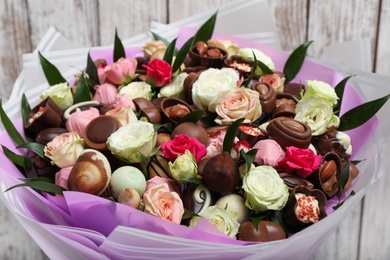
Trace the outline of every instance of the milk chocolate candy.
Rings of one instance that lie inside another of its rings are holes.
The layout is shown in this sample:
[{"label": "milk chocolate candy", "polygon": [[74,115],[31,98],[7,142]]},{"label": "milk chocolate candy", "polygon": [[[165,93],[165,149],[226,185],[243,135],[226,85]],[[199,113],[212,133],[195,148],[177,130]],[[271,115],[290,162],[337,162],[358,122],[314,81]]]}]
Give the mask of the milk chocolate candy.
[{"label": "milk chocolate candy", "polygon": [[62,127],[62,111],[54,102],[49,96],[32,109],[28,115],[28,119],[24,127],[33,133],[37,134],[44,129],[54,127]]},{"label": "milk chocolate candy", "polygon": [[309,181],[294,174],[286,173],[280,173],[279,175],[280,177],[288,187],[290,192],[296,187],[299,186],[304,186],[309,189],[313,189],[314,187],[314,185]]},{"label": "milk chocolate candy", "polygon": [[150,123],[155,124],[159,124],[161,121],[161,115],[159,110],[155,107],[153,103],[145,98],[136,98],[132,100],[135,104],[138,110],[140,110],[142,115],[147,117]]},{"label": "milk chocolate candy", "polygon": [[323,155],[330,151],[333,151],[339,155],[343,163],[349,160],[350,158],[350,154],[346,153],[347,152],[344,146],[342,141],[340,141],[337,137],[338,131],[336,130],[334,131],[329,131],[321,135],[317,138],[313,139],[313,144],[319,154]]},{"label": "milk chocolate candy", "polygon": [[285,84],[283,93],[289,94],[295,96],[298,100],[301,99],[301,90],[305,90],[305,85],[304,85],[301,83],[289,83]]},{"label": "milk chocolate candy", "polygon": [[86,144],[91,148],[97,150],[107,150],[107,146],[106,143],[109,136],[113,133],[118,130],[121,125],[121,123],[115,118],[107,115],[103,115],[95,118],[89,122],[85,129],[84,139]]},{"label": "milk chocolate candy", "polygon": [[251,86],[251,89],[257,91],[260,95],[260,101],[263,113],[268,113],[272,111],[276,106],[276,94],[273,88],[270,84],[263,82],[257,82]]},{"label": "milk chocolate candy", "polygon": [[296,105],[296,101],[292,95],[283,93],[278,93],[276,96],[276,107],[273,116],[274,118],[283,116],[288,117],[292,117],[292,118],[296,115],[295,111]]},{"label": "milk chocolate candy", "polygon": [[286,234],[281,226],[271,221],[267,220],[261,220],[258,224],[258,228],[256,229],[252,221],[246,221],[240,225],[239,230],[237,237],[238,240],[258,242],[265,242],[278,240],[286,238]]},{"label": "milk chocolate candy", "polygon": [[305,149],[309,147],[311,140],[312,135],[310,127],[306,124],[290,118],[286,117],[279,117],[270,121],[266,129],[271,138],[275,140],[282,148],[289,146],[294,146],[298,148],[302,148]]},{"label": "milk chocolate candy", "polygon": [[65,133],[68,131],[64,128],[59,127],[56,127],[52,128],[46,128],[39,132],[35,139],[35,142],[40,144],[45,145],[51,141],[57,136],[61,134]]}]

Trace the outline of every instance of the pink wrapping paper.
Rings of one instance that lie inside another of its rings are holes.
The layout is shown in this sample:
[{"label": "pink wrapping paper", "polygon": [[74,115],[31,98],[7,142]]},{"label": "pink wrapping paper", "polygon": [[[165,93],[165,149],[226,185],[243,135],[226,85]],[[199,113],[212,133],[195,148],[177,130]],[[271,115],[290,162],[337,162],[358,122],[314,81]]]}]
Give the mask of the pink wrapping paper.
[{"label": "pink wrapping paper", "polygon": [[[52,197],[48,195],[42,196],[32,191],[27,193],[17,193],[20,195],[29,218],[38,222],[50,225],[60,225],[80,228],[82,230],[95,230],[104,237],[110,237],[110,233],[114,235],[111,242],[115,240],[115,230],[119,225],[154,232],[159,234],[203,241],[237,245],[243,245],[254,244],[235,240],[217,232],[204,219],[200,222],[198,227],[193,229],[174,224],[109,200],[87,194],[75,192],[65,192],[63,197]],[[328,68],[306,60],[302,69],[294,81],[298,82],[310,79],[322,80],[334,86],[345,77]],[[77,234],[71,230],[63,230],[46,227],[53,232],[83,245],[100,254],[103,249],[105,256],[113,257],[119,255],[105,251],[106,243],[103,248],[98,248],[104,239],[93,239],[82,232]],[[214,38],[230,38],[242,47],[251,47],[260,49],[274,60],[276,69],[281,71],[289,54],[267,46],[233,37],[216,34]],[[347,132],[351,136],[354,155],[366,143],[377,127],[378,120],[374,117],[362,126]],[[3,152],[0,152],[1,168],[8,174],[9,186],[19,183],[18,178],[23,177],[6,157]],[[342,105],[342,113],[363,102],[361,98],[351,86],[347,84]],[[104,48],[91,49],[92,59],[103,58],[112,63],[112,50]],[[189,28],[182,28],[178,40],[179,46],[196,31]],[[4,131],[0,136],[0,143],[15,152],[15,146]],[[143,55],[139,48],[126,48],[126,54],[129,58]],[[21,131],[21,120],[16,120],[15,125]],[[131,241],[131,246],[137,247],[137,241]],[[145,240],[138,245],[145,245]],[[328,212],[333,211],[328,206]],[[204,230],[214,230],[210,233]],[[161,245],[161,240],[156,245]]]}]

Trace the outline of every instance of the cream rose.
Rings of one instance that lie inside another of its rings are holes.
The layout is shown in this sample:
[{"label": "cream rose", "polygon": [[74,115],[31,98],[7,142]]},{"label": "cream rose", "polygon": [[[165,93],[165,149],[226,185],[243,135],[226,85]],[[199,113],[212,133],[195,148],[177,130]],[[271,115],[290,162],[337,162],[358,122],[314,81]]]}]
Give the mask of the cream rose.
[{"label": "cream rose", "polygon": [[307,85],[305,94],[304,95],[305,98],[318,97],[330,102],[334,105],[338,104],[337,103],[338,98],[339,99],[336,93],[334,88],[329,85],[329,84],[322,81],[314,80],[306,80],[306,85]]},{"label": "cream rose", "polygon": [[64,110],[73,105],[73,97],[72,93],[71,88],[68,84],[69,83],[59,83],[61,84],[54,85],[42,92],[40,96],[41,99],[45,99],[49,96],[60,109]]},{"label": "cream rose", "polygon": [[166,50],[167,47],[166,46],[161,40],[154,40],[146,43],[145,44],[141,49],[143,50],[145,57],[152,59],[153,58],[158,58],[162,59]]},{"label": "cream rose", "polygon": [[146,191],[143,195],[143,201],[145,205],[144,211],[148,213],[177,224],[180,224],[182,217],[184,213],[184,208],[183,203],[179,195],[175,192],[170,192],[168,185],[169,184],[163,183],[152,187]]},{"label": "cream rose", "polygon": [[258,166],[248,172],[243,178],[243,182],[244,196],[246,200],[245,205],[250,209],[257,212],[263,212],[269,210],[279,210],[283,208],[286,204],[289,196],[288,188],[277,172],[273,167],[269,166]]},{"label": "cream rose", "polygon": [[317,136],[322,134],[326,132],[328,127],[337,125],[339,121],[333,113],[333,104],[330,102],[318,97],[314,97],[310,98],[303,98],[297,103],[295,112],[296,112],[295,120],[305,123],[311,128],[312,134],[313,136]]},{"label": "cream rose", "polygon": [[250,123],[255,121],[261,116],[262,112],[259,95],[259,92],[246,88],[240,88],[235,90],[226,96],[223,102],[217,105],[216,110],[218,116],[215,120],[216,123],[220,125],[230,125],[236,120],[240,118],[245,118],[244,123]]},{"label": "cream rose", "polygon": [[[239,54],[241,56],[246,59],[250,60],[254,60],[253,54],[253,52],[257,60],[258,60],[265,64],[269,68],[272,70],[276,69],[275,68],[274,61],[273,63],[272,59],[261,51],[257,49],[253,48],[241,48]],[[262,74],[261,68],[257,67],[256,72],[258,74]]]},{"label": "cream rose", "polygon": [[183,91],[183,83],[188,74],[186,73],[180,73],[180,74],[173,78],[172,82],[162,87],[159,92],[158,97],[170,97],[181,98],[181,95]]},{"label": "cream rose", "polygon": [[147,98],[145,99],[151,100],[153,93],[151,87],[151,85],[145,82],[133,82],[123,87],[119,90],[119,96],[123,94],[124,94],[131,99],[134,99],[140,97]]},{"label": "cream rose", "polygon": [[284,89],[284,87],[285,77],[281,77],[281,74],[273,73],[275,74],[269,75],[264,75],[259,78],[260,83],[261,82],[264,82],[270,84],[273,88],[275,92],[278,92],[283,93]]},{"label": "cream rose", "polygon": [[77,159],[81,153],[84,149],[84,140],[80,138],[76,132],[68,132],[57,136],[50,142],[44,147],[45,156],[51,159],[52,164],[54,164],[61,168],[69,167],[74,165]]},{"label": "cream rose", "polygon": [[134,112],[130,106],[126,107],[117,107],[113,109],[108,111],[105,115],[109,115],[119,120],[122,126],[123,126],[131,122],[133,122],[138,121],[137,117]]},{"label": "cream rose", "polygon": [[223,101],[228,93],[233,90],[237,88],[237,83],[239,79],[239,75],[234,69],[228,68],[222,69],[220,70],[218,69],[211,68],[201,73],[197,81],[193,84],[192,91],[192,98],[194,103],[198,108],[202,109],[206,109],[211,112],[215,112],[216,106]]},{"label": "cream rose", "polygon": [[197,177],[198,172],[197,169],[197,164],[195,158],[191,153],[189,150],[186,150],[184,154],[178,156],[172,164],[171,160],[168,164],[169,166],[169,170],[172,175],[174,179],[183,183],[187,183],[188,182],[181,180],[184,178],[193,178]]},{"label": "cream rose", "polygon": [[131,122],[121,127],[108,138],[107,143],[108,149],[116,156],[120,158],[129,163],[138,163],[142,161],[144,156],[149,156],[155,146],[157,134],[155,132],[152,124],[148,122],[138,121],[134,122]]},{"label": "cream rose", "polygon": [[[222,232],[227,235],[233,238],[237,235],[239,228],[240,224],[237,220],[237,213],[232,211],[226,211],[223,207],[215,205],[216,206],[210,206],[200,213],[200,217],[201,216],[207,219],[209,223]],[[194,227],[197,222],[199,221],[199,217],[195,217],[191,219],[189,227]]]}]

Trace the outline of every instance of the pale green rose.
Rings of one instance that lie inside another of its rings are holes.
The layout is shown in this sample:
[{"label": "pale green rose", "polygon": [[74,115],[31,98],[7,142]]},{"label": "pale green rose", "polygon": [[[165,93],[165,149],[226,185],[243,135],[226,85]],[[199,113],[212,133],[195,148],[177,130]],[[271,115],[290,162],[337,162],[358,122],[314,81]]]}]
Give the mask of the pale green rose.
[{"label": "pale green rose", "polygon": [[144,158],[149,156],[155,146],[156,140],[157,135],[152,124],[148,122],[137,121],[135,122],[131,122],[121,127],[108,138],[107,143],[108,149],[116,156],[129,163],[137,163],[142,162]]},{"label": "pale green rose", "polygon": [[54,102],[61,110],[65,110],[66,109],[73,105],[73,97],[71,87],[67,84],[69,83],[59,83],[61,84],[54,85],[42,92],[40,96],[41,99],[45,99],[49,96]]},{"label": "pale green rose", "polygon": [[152,90],[151,85],[145,82],[131,82],[131,83],[121,88],[120,89],[118,95],[119,97],[123,94],[125,94],[128,98],[133,99],[141,97],[146,99],[151,100],[153,94]]},{"label": "pale green rose", "polygon": [[263,212],[269,210],[279,210],[283,208],[286,204],[289,196],[288,188],[277,172],[273,167],[269,166],[258,166],[252,169],[244,176],[243,181],[244,196],[246,200],[245,205],[250,209],[257,212]]},{"label": "pale green rose", "polygon": [[[227,235],[233,238],[237,235],[239,228],[240,224],[237,220],[237,213],[232,211],[228,211],[223,208],[219,206],[215,205],[216,206],[210,206],[203,211],[199,215],[207,219],[209,223],[222,232]],[[197,222],[199,221],[200,217],[195,217],[191,219],[189,227],[194,227]]]},{"label": "pale green rose", "polygon": [[172,82],[160,88],[160,93],[159,91],[158,97],[167,97],[182,98],[183,88],[183,83],[188,74],[186,73],[180,73],[180,74],[173,78]]},{"label": "pale green rose", "polygon": [[214,113],[217,105],[224,101],[225,97],[233,90],[238,88],[237,83],[239,79],[239,75],[234,69],[228,68],[220,69],[211,68],[201,73],[197,81],[193,84],[192,91],[192,98],[194,103],[198,108],[202,109],[207,110]]},{"label": "pale green rose", "polygon": [[306,80],[306,85],[307,85],[305,94],[304,95],[305,98],[315,97],[319,97],[325,100],[330,102],[334,105],[338,104],[337,103],[338,98],[339,99],[336,93],[334,88],[329,85],[329,84],[322,81],[314,80]]},{"label": "pale green rose", "polygon": [[184,154],[178,156],[173,163],[171,162],[168,163],[169,167],[169,170],[173,177],[175,179],[183,183],[187,183],[186,181],[182,181],[183,178],[193,178],[197,177],[198,172],[197,169],[197,165],[196,161],[194,157],[189,150],[186,150]]},{"label": "pale green rose", "polygon": [[318,97],[314,97],[310,98],[304,98],[299,101],[296,106],[295,112],[296,112],[295,120],[305,123],[311,128],[312,134],[313,136],[317,136],[322,134],[327,131],[328,127],[334,120],[338,120],[334,117],[333,110],[333,104],[330,102]]},{"label": "pale green rose", "polygon": [[[269,69],[274,70],[275,68],[274,61],[273,63],[272,59],[261,51],[257,49],[253,48],[241,48],[239,54],[241,56],[246,59],[250,60],[254,60],[253,54],[253,52],[257,60],[258,60],[265,64]],[[257,73],[255,74],[261,75],[262,73],[261,69],[258,67],[257,67],[255,72]]]}]

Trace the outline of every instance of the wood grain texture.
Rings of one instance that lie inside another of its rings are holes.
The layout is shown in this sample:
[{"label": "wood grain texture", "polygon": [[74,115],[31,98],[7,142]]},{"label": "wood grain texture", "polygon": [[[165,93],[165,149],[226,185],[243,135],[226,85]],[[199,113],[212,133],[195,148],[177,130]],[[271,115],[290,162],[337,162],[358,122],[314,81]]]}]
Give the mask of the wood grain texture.
[{"label": "wood grain texture", "polygon": [[375,67],[376,69],[376,73],[384,75],[390,75],[390,50],[389,46],[390,40],[390,0],[383,0],[382,5],[380,17],[379,31],[378,36],[378,45],[377,49],[376,58],[377,58]]}]

